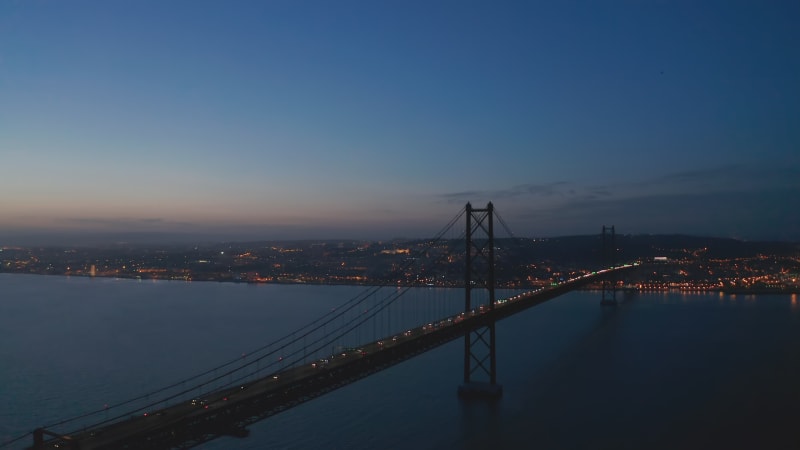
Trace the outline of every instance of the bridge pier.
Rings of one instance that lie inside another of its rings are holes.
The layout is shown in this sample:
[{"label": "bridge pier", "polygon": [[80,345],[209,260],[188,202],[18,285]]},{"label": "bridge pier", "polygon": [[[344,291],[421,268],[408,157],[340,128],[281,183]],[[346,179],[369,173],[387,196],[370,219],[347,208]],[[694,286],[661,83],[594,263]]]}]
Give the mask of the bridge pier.
[{"label": "bridge pier", "polygon": [[[608,267],[613,267],[616,263],[616,254],[615,231],[613,224],[611,227],[602,226],[602,254],[601,258],[604,265]],[[617,306],[617,289],[616,276],[612,274],[608,277],[603,279],[602,284],[601,306]]]},{"label": "bridge pier", "polygon": [[33,431],[33,445],[32,449],[35,450],[44,449],[44,428],[38,428]]},{"label": "bridge pier", "polygon": [[[495,330],[495,321],[488,326],[470,331],[465,337],[465,374],[464,383],[458,387],[458,395],[462,398],[483,398],[494,399],[502,396],[502,386],[497,384],[496,375]],[[488,381],[472,381],[472,375],[478,369],[482,370],[484,374],[488,376]],[[485,348],[482,358],[478,356],[473,348],[475,344],[482,344]],[[488,359],[489,364],[488,368],[484,365]],[[484,338],[488,332],[488,341]]]},{"label": "bridge pier", "polygon": [[483,382],[470,382],[459,386],[458,391],[458,396],[463,399],[484,399],[493,400],[502,397],[502,385]]}]

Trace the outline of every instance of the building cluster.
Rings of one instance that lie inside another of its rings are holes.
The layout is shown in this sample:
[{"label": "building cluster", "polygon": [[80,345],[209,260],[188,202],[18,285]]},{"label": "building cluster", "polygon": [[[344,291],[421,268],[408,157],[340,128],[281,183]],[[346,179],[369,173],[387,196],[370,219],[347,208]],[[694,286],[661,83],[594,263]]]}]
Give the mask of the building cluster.
[{"label": "building cluster", "polygon": [[639,279],[635,284],[640,290],[651,291],[676,290],[687,291],[717,291],[729,293],[740,293],[800,292],[800,256],[776,256],[760,255],[754,257],[722,259],[699,260],[687,258],[682,260],[657,262],[649,267],[647,273],[638,275]]},{"label": "building cluster", "polygon": [[[19,273],[170,280],[267,283],[354,284],[455,287],[462,286],[464,281],[465,253],[463,242],[414,240],[380,242],[352,241],[317,241],[238,243],[186,246],[129,246],[121,245],[93,248],[42,248],[0,247],[0,273]],[[800,250],[795,244],[784,244],[769,254],[758,248],[730,245],[723,250],[679,242],[666,245],[658,240],[646,245],[638,238],[628,238],[628,249],[625,238],[618,240],[620,262],[640,261],[646,263],[640,271],[629,276],[624,282],[641,290],[723,291],[728,292],[800,292]],[[572,278],[614,263],[601,260],[593,239],[587,237],[543,240],[520,239],[497,242],[495,252],[495,283],[498,288],[536,288]]]}]

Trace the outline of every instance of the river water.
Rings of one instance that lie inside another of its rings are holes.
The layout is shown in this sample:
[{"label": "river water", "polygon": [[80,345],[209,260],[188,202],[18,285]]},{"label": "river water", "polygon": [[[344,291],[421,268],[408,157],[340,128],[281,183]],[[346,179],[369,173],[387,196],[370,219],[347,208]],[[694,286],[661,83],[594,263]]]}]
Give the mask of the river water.
[{"label": "river water", "polygon": [[[639,293],[616,308],[600,308],[598,292],[573,292],[497,323],[498,378],[505,395],[496,403],[460,401],[455,393],[462,376],[462,342],[458,340],[252,426],[249,438],[221,438],[200,447],[204,449],[482,449],[486,448],[601,449],[800,448],[800,307],[796,296],[734,296],[715,294]],[[0,442],[5,442],[39,426],[123,400],[202,371],[291,331],[359,293],[362,287],[149,281],[0,274]],[[8,448],[22,448],[31,442],[24,438]]]}]

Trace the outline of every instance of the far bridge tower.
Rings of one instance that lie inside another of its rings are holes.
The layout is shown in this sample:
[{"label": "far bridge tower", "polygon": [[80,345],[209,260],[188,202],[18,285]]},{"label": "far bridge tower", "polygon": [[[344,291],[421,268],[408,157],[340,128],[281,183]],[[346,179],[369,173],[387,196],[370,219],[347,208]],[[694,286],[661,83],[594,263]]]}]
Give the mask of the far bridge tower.
[{"label": "far bridge tower", "polygon": [[[602,227],[602,245],[601,262],[605,268],[616,266],[616,248],[615,229],[613,225],[609,227],[605,226]],[[602,289],[601,306],[617,306],[617,278],[614,272],[610,275],[603,278],[602,285]]]}]

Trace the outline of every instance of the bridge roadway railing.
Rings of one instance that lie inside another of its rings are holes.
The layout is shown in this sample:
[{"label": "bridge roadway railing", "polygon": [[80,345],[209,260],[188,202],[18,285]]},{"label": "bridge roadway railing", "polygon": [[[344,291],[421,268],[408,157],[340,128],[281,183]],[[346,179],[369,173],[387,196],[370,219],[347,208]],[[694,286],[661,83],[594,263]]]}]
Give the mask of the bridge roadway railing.
[{"label": "bridge roadway railing", "polygon": [[63,436],[40,442],[32,448],[72,448],[84,450],[115,449],[149,449],[190,448],[223,435],[246,436],[249,425],[392,366],[463,336],[471,330],[513,315],[607,276],[633,268],[637,265],[625,265],[596,272],[563,282],[557,285],[532,291],[497,301],[494,308],[485,306],[418,327],[311,363],[285,370],[240,386],[211,393],[204,397],[133,417],[125,421],[86,430],[70,436]]}]

